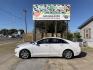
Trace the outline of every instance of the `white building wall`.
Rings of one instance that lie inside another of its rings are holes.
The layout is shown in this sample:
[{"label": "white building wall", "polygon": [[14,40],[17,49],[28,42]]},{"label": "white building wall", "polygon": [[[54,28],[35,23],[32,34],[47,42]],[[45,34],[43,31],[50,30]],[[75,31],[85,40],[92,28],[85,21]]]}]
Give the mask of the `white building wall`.
[{"label": "white building wall", "polygon": [[[90,23],[81,29],[80,28],[80,33],[82,37],[83,41],[86,41],[89,47],[93,47],[93,21],[90,22]],[[85,31],[90,28],[91,30],[91,38],[89,39],[84,38],[84,29]]]}]

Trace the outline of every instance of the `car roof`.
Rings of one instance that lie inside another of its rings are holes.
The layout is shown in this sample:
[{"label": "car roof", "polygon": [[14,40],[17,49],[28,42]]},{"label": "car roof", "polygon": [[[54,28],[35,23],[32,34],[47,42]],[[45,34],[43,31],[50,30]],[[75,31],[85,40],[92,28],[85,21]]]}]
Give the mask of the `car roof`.
[{"label": "car roof", "polygon": [[65,40],[68,40],[60,37],[45,37],[39,40],[50,38],[53,38]]},{"label": "car roof", "polygon": [[43,39],[52,38],[61,39],[63,38],[57,37],[45,37],[43,38],[42,38],[36,41],[38,41]]},{"label": "car roof", "polygon": [[41,39],[52,38],[62,39],[64,38],[56,37],[45,37]]},{"label": "car roof", "polygon": [[61,39],[67,41],[68,43],[72,42],[72,41],[65,39],[58,37],[45,37],[41,39],[36,41],[36,42],[42,40],[43,39],[52,38]]},{"label": "car roof", "polygon": [[40,40],[44,39],[51,38],[61,39],[66,41],[73,42],[71,41],[70,40],[59,37],[45,37]]}]

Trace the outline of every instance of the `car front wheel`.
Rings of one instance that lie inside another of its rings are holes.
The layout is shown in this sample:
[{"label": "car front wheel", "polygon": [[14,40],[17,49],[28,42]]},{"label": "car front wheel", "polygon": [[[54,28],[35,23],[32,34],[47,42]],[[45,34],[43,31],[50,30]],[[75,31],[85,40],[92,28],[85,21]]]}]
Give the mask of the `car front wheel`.
[{"label": "car front wheel", "polygon": [[28,50],[24,49],[20,51],[19,56],[21,58],[26,59],[30,58],[30,52]]},{"label": "car front wheel", "polygon": [[65,50],[63,53],[63,57],[67,59],[71,59],[73,56],[73,52],[70,50]]}]

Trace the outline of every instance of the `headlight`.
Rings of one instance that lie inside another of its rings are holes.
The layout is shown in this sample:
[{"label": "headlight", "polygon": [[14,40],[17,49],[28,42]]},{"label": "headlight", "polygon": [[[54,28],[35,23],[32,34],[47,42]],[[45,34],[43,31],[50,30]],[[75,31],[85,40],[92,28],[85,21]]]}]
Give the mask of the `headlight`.
[{"label": "headlight", "polygon": [[19,48],[19,46],[15,47],[18,48]]}]

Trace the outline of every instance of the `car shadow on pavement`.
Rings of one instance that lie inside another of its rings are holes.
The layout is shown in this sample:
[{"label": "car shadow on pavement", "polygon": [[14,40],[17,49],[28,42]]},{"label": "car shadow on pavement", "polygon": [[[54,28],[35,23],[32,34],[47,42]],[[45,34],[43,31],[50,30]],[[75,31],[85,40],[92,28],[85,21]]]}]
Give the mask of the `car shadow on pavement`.
[{"label": "car shadow on pavement", "polygon": [[76,58],[81,58],[86,57],[87,53],[87,52],[82,51],[80,54],[80,55],[73,57]]}]

